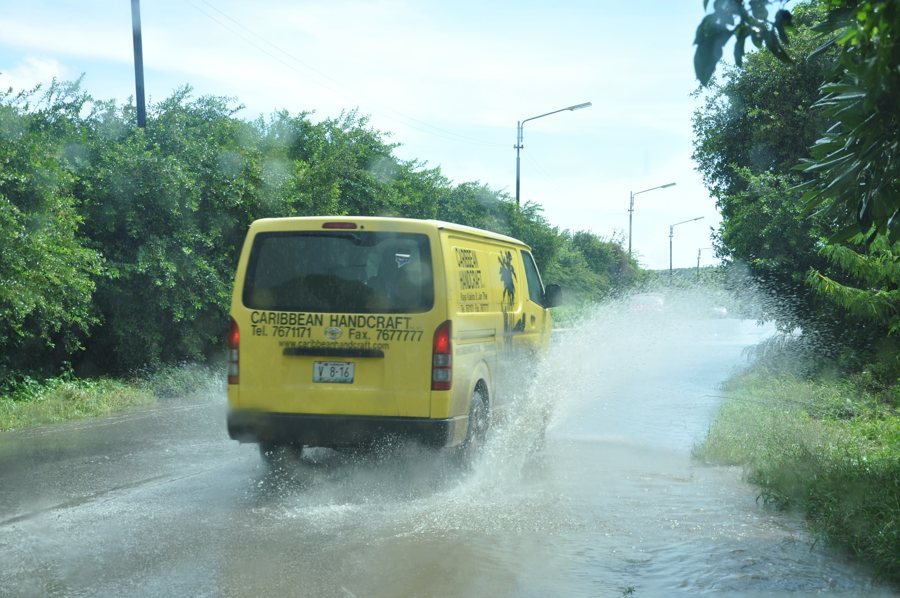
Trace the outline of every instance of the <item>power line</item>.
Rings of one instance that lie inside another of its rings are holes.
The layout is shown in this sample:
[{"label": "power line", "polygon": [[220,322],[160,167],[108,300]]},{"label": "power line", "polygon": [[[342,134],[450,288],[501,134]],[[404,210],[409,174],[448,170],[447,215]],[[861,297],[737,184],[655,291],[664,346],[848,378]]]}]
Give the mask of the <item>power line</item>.
[{"label": "power line", "polygon": [[[245,42],[286,67],[296,72],[301,72],[297,65],[312,73],[317,77],[331,83],[319,83],[322,87],[343,97],[352,103],[356,103],[353,97],[345,91],[347,87],[343,83],[300,59],[232,17],[206,0],[200,0],[206,6],[234,24],[229,25],[194,2],[189,2],[196,10],[225,29],[241,38]],[[377,113],[387,118],[403,124],[421,132],[453,141],[463,141],[485,146],[505,147],[505,144],[490,142],[461,135],[399,112],[373,98],[362,95],[371,104],[381,107],[383,111]],[[256,42],[257,39],[274,51],[268,49]]]}]

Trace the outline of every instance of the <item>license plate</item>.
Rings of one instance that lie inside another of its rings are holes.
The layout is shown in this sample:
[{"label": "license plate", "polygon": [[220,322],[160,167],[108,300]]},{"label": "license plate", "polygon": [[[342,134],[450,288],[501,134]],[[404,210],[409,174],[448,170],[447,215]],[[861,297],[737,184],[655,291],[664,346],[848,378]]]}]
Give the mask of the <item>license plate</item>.
[{"label": "license plate", "polygon": [[354,380],[355,368],[355,364],[351,362],[317,362],[313,363],[313,382],[340,383],[352,383]]}]

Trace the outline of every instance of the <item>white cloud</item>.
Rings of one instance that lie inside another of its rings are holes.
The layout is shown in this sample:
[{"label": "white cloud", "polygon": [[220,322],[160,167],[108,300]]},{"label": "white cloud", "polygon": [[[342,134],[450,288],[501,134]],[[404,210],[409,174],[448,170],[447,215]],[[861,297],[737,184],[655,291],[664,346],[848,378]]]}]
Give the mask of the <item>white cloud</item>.
[{"label": "white cloud", "polygon": [[107,21],[87,19],[75,15],[64,20],[48,19],[39,21],[10,18],[4,20],[1,31],[3,44],[39,52],[44,55],[51,54],[107,60],[115,62],[129,62],[133,60],[133,50],[130,21],[126,27],[113,28]]},{"label": "white cloud", "polygon": [[8,71],[0,72],[0,89],[6,89],[11,88],[16,91],[32,89],[39,84],[46,84],[55,78],[59,80],[67,80],[70,75],[66,68],[55,59],[30,56]]}]

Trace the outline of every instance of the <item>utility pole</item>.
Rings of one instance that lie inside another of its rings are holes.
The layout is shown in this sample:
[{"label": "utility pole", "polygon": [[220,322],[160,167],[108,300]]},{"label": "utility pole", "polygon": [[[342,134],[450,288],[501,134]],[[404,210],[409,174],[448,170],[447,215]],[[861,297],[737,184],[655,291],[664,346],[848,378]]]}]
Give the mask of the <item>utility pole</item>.
[{"label": "utility pole", "polygon": [[137,122],[138,127],[143,128],[146,126],[146,115],[144,85],[143,66],[142,43],[140,9],[140,0],[131,0],[133,35],[135,70],[136,94]]}]

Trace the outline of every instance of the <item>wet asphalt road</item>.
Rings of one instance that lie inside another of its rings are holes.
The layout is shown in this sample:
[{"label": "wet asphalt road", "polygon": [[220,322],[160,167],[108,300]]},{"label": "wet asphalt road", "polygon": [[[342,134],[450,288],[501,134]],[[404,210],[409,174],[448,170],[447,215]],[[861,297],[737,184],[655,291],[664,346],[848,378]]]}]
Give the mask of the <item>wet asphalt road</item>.
[{"label": "wet asphalt road", "polygon": [[[797,516],[772,511],[755,502],[755,492],[734,468],[701,467],[690,460],[690,446],[701,438],[719,401],[718,383],[744,361],[741,351],[767,334],[750,323],[726,320],[661,331],[657,325],[635,335],[635,326],[605,319],[558,344],[533,388],[521,398],[520,416],[497,427],[482,461],[468,474],[457,473],[441,458],[409,446],[362,455],[316,450],[274,472],[262,465],[254,447],[230,442],[224,430],[224,392],[212,393],[98,420],[0,435],[0,596],[618,596],[814,594],[892,595],[891,589],[872,583],[868,573],[814,542]],[[551,402],[554,416],[543,451],[531,452],[538,413]]]}]

